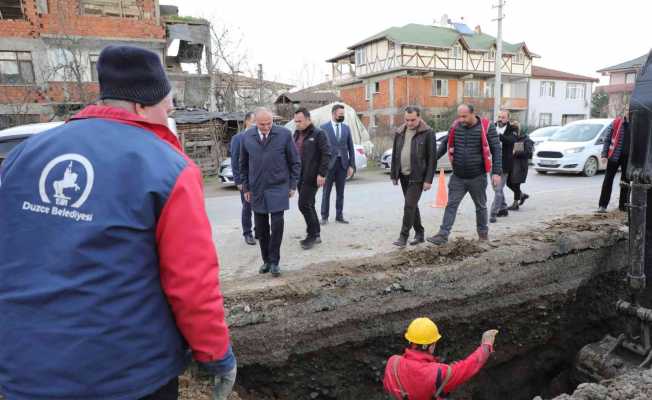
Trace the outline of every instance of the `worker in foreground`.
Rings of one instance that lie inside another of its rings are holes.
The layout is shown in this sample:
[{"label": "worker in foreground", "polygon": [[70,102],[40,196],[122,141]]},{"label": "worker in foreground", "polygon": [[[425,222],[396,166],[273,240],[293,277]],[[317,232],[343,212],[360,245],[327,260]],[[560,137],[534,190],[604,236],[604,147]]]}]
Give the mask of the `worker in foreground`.
[{"label": "worker in foreground", "polygon": [[434,355],[436,344],[441,338],[436,324],[428,318],[417,318],[411,322],[405,336],[410,345],[402,356],[396,355],[390,357],[387,363],[384,378],[384,390],[397,400],[436,400],[445,398],[458,387],[471,379],[484,366],[493,350],[497,330],[489,330],[483,334],[480,346],[464,360],[449,365],[440,363]]},{"label": "worker in foreground", "polygon": [[100,103],[87,107],[65,124],[28,139],[11,151],[0,169],[0,357],[0,393],[10,400],[47,400],[58,399],[93,400],[173,400],[178,398],[178,376],[186,369],[190,354],[215,377],[214,399],[226,399],[235,381],[236,361],[230,343],[219,282],[219,265],[204,204],[201,170],[182,152],[178,141],[167,125],[168,114],[172,109],[171,87],[157,53],[131,46],[107,46],[100,54],[97,65],[100,90]]}]

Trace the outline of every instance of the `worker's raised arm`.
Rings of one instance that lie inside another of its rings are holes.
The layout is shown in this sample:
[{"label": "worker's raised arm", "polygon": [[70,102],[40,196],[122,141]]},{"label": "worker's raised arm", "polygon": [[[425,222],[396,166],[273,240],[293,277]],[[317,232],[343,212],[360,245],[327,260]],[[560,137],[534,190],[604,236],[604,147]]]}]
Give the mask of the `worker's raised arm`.
[{"label": "worker's raised arm", "polygon": [[484,333],[482,339],[481,345],[470,355],[463,360],[455,363],[449,366],[450,371],[450,376],[444,388],[444,393],[450,393],[458,387],[471,379],[486,363],[491,353],[493,353],[493,345],[497,331],[492,330]]},{"label": "worker's raised arm", "polygon": [[220,289],[218,259],[212,238],[211,226],[205,211],[201,172],[195,164],[188,160],[188,165],[180,174],[162,210],[156,229],[156,237],[159,259],[161,284],[175,318],[177,326],[189,345],[196,360],[202,362],[209,362],[222,360],[226,362],[225,368],[236,366],[230,347],[229,333],[225,319],[223,299]]}]

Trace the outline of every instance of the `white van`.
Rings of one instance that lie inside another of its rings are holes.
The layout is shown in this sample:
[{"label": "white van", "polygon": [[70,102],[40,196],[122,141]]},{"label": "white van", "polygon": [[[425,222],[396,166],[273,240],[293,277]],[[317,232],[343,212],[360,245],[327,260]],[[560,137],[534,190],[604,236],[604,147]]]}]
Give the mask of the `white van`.
[{"label": "white van", "polygon": [[549,140],[539,144],[536,148],[533,160],[534,167],[537,172],[544,174],[550,172],[581,174],[585,176],[593,176],[600,170],[606,169],[606,163],[601,162],[601,154],[604,140],[613,119],[588,119],[570,123],[558,130]]}]

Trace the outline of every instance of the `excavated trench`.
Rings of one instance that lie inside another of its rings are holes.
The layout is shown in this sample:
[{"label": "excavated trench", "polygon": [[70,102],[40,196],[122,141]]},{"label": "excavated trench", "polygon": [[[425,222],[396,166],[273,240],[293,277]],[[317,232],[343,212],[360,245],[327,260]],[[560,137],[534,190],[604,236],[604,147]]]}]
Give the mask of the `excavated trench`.
[{"label": "excavated trench", "polygon": [[[405,345],[402,335],[409,321],[418,316],[428,316],[437,322],[444,337],[437,352],[448,363],[464,356],[478,346],[482,331],[492,328],[500,329],[495,353],[487,367],[469,384],[451,398],[477,400],[550,398],[575,389],[572,371],[575,356],[582,346],[620,330],[623,322],[616,314],[614,303],[626,293],[624,281],[627,258],[626,233],[620,216],[610,215],[606,217],[578,216],[550,223],[547,228],[480,245],[476,242],[457,240],[441,248],[430,247],[344,263],[316,265],[261,289],[253,280],[225,292],[234,347],[239,359],[238,396],[244,399],[386,399],[381,387],[386,358],[401,351]],[[189,381],[190,387],[197,384],[194,378]]]}]

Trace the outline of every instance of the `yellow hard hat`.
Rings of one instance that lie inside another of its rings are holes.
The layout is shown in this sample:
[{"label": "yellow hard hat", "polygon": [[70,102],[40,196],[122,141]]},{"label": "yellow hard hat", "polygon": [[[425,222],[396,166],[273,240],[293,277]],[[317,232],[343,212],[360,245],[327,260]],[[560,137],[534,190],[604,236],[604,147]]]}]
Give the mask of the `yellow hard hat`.
[{"label": "yellow hard hat", "polygon": [[435,343],[441,339],[441,336],[437,326],[433,321],[428,318],[423,317],[421,318],[417,318],[411,322],[405,334],[405,338],[411,343],[422,345],[429,345]]}]

